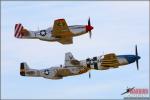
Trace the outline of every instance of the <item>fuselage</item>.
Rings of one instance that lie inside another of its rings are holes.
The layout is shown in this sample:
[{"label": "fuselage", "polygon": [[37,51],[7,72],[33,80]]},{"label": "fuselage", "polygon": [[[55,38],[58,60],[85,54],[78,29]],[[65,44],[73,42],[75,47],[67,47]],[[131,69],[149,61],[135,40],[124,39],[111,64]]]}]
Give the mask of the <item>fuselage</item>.
[{"label": "fuselage", "polygon": [[88,25],[76,25],[68,26],[65,20],[66,19],[56,19],[54,22],[53,27],[49,27],[46,29],[39,30],[35,31],[32,31],[25,29],[21,23],[15,24],[15,28],[14,35],[16,38],[25,39],[39,39],[45,41],[56,41],[64,45],[67,44],[72,44],[73,42],[73,37],[76,36],[77,36],[87,33],[88,31],[91,38],[91,31],[93,28],[90,23],[90,18],[88,21]]},{"label": "fuselage", "polygon": [[[61,38],[53,37],[52,34],[53,28],[51,27],[46,29],[35,31],[28,31],[30,32],[28,37],[26,36],[24,37],[34,39],[39,39],[45,41],[57,41]],[[71,26],[68,26],[69,29],[72,34],[72,37],[77,36],[84,34],[88,32],[88,29],[86,25],[75,25]]]},{"label": "fuselage", "polygon": [[[70,66],[62,66],[62,65],[58,67],[57,65],[57,67],[53,67],[46,69],[39,70],[33,69],[29,69],[31,70],[26,71],[26,76],[35,76],[42,77],[50,79],[62,79],[63,77],[77,75],[84,73],[85,73],[90,70],[92,69],[99,70],[106,70],[112,68],[118,68],[120,66],[129,64],[134,62],[139,59],[141,58],[139,56],[131,55],[118,55],[117,57],[116,55],[118,62],[117,66],[114,66],[114,64],[108,66],[104,66],[101,61],[102,61],[103,58],[101,56],[97,57],[94,57],[90,59],[90,63],[89,64],[89,60],[85,59],[87,60],[82,60],[80,61],[80,65],[72,66],[68,67]],[[108,64],[111,62],[107,61]],[[97,59],[96,61],[93,59]]]},{"label": "fuselage", "polygon": [[108,60],[104,62],[103,59],[105,59],[101,56],[90,58],[89,58],[85,60],[81,60],[80,62],[81,66],[85,66],[92,69],[100,70],[104,70],[112,68],[118,68],[120,66],[129,64],[133,63],[137,60],[141,58],[140,57],[135,55],[117,55],[116,58],[116,62],[114,59],[112,62],[112,59],[106,59]]},{"label": "fuselage", "polygon": [[53,67],[46,69],[39,70],[33,69],[26,70],[26,75],[24,76],[29,76],[42,77],[50,79],[62,79],[63,77],[77,75],[87,72],[89,70],[91,70],[89,68],[85,67],[65,67],[67,68],[63,67],[59,66],[61,67]]}]

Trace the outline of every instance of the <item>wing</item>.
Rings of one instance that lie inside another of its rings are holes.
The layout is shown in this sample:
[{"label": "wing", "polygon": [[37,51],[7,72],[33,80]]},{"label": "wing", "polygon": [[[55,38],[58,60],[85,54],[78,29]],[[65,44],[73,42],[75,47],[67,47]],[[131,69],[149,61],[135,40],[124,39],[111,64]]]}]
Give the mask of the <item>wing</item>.
[{"label": "wing", "polygon": [[72,38],[73,37],[65,37],[61,38],[58,42],[59,42],[63,44],[72,44],[73,43]]},{"label": "wing", "polygon": [[119,63],[115,54],[113,53],[108,54],[104,55],[104,57],[101,61],[101,66],[108,67],[118,67],[119,65]]},{"label": "wing", "polygon": [[52,32],[52,36],[54,37],[61,38],[69,36],[69,37],[73,35],[70,31],[65,20],[63,19],[58,19],[54,21],[54,24]]}]

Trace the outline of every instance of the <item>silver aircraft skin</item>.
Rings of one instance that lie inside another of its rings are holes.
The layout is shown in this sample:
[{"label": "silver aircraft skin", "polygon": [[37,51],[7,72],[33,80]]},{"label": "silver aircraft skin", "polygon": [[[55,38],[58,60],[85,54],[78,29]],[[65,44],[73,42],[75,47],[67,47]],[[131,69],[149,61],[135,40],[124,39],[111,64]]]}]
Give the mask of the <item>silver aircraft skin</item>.
[{"label": "silver aircraft skin", "polygon": [[[49,79],[62,79],[63,77],[77,75],[85,73],[92,69],[99,70],[105,70],[113,68],[119,68],[119,66],[130,64],[136,62],[137,66],[137,69],[139,69],[138,61],[140,58],[140,56],[138,56],[137,47],[136,45],[135,50],[136,55],[117,55],[113,53],[106,54],[102,56],[97,56],[92,58],[88,58],[84,60],[79,60],[75,59],[71,52],[66,53],[65,56],[65,63],[64,65],[56,66],[50,68],[38,70],[39,69],[33,69],[29,68],[29,66],[24,62],[23,61],[20,65],[20,75],[22,76],[39,77],[43,77]],[[90,78],[90,73],[89,76]]]}]

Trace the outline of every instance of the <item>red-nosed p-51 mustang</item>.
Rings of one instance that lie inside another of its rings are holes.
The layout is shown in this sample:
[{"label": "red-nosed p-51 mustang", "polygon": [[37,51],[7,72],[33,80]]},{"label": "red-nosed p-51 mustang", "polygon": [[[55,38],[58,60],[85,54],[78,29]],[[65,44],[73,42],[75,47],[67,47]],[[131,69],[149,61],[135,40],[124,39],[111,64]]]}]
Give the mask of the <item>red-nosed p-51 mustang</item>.
[{"label": "red-nosed p-51 mustang", "polygon": [[46,29],[35,31],[30,31],[24,28],[20,23],[15,25],[15,32],[14,36],[17,38],[24,39],[39,39],[45,41],[58,41],[59,43],[66,44],[72,44],[73,42],[72,38],[75,36],[78,36],[89,32],[90,37],[91,39],[91,31],[93,28],[91,25],[90,19],[89,17],[88,24],[89,25],[76,25],[68,26],[65,20],[66,19],[58,19],[54,21],[54,23],[53,27],[50,27]]},{"label": "red-nosed p-51 mustang", "polygon": [[[136,45],[135,51],[135,55],[117,55],[113,53],[108,54],[101,56],[90,58],[88,58],[84,60],[79,60],[75,59],[71,53],[69,52],[65,54],[65,63],[62,67],[62,65],[45,69],[37,70],[39,69],[33,69],[29,68],[27,64],[24,62],[23,61],[20,65],[20,75],[23,76],[39,77],[43,77],[49,79],[62,79],[63,77],[77,75],[85,73],[90,70],[92,69],[99,70],[106,70],[112,68],[119,68],[119,66],[130,64],[134,62],[136,62],[137,66],[137,70],[139,68],[138,61],[141,58],[138,56],[137,47]],[[91,77],[90,73],[89,72],[89,77]]]}]

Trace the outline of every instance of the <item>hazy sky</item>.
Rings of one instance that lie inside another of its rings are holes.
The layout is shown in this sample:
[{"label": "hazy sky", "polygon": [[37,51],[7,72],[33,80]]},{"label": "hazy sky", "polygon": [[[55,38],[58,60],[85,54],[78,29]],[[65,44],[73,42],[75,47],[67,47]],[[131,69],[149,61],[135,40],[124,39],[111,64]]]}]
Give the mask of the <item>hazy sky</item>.
[{"label": "hazy sky", "polygon": [[[126,1],[122,2],[118,1],[96,2],[76,2],[72,1],[68,2],[49,2],[43,1],[35,2],[31,1],[27,2],[22,2],[14,1],[6,2],[2,1],[1,10],[1,83],[1,95],[3,99],[57,99],[61,98],[66,99],[108,99],[112,98],[116,99],[120,99],[128,95],[119,95],[126,90],[126,87],[147,88],[149,87],[149,2],[135,1],[137,2]],[[119,55],[124,54],[135,54],[134,47],[136,43],[138,46],[138,51],[141,58],[139,61],[140,69],[141,70],[137,71],[135,63],[129,65],[123,66],[117,69],[112,69],[103,71],[99,70],[100,71],[92,70],[91,73],[92,76],[90,80],[87,73],[80,75],[67,77],[60,80],[52,80],[41,78],[27,77],[23,77],[19,75],[20,62],[26,61],[31,68],[39,69],[46,68],[59,65],[64,63],[64,57],[66,52],[72,52],[75,58],[80,60],[88,57],[99,56],[103,54],[109,53],[113,52]],[[91,23],[94,27],[94,28],[91,40],[88,34],[73,38],[73,45],[63,45],[57,42],[48,42],[37,40],[18,39],[14,38],[14,25],[19,22],[23,24],[24,27],[30,30],[34,30],[47,28],[53,25],[53,21],[58,18],[65,18],[69,26],[70,25],[86,25],[89,17],[91,18]]]}]

